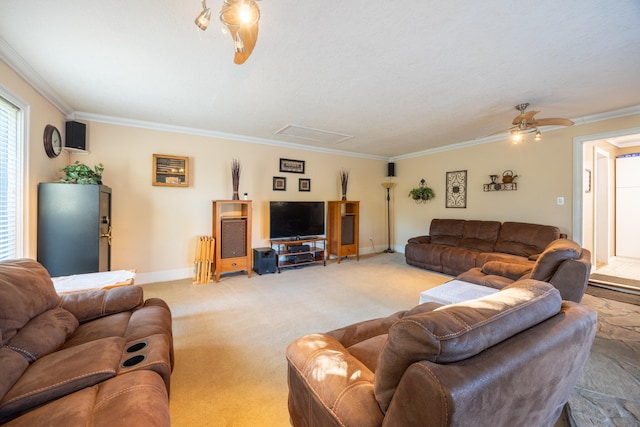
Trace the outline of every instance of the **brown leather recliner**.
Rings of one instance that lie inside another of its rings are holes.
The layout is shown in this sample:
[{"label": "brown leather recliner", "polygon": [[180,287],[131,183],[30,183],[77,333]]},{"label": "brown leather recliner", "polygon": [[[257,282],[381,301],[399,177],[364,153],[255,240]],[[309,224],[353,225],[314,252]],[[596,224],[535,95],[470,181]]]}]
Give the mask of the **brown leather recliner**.
[{"label": "brown leather recliner", "polygon": [[46,269],[34,260],[20,259],[0,262],[0,422],[10,426],[49,425],[82,426],[142,425],[149,426],[166,426],[170,424],[168,398],[171,372],[174,364],[171,311],[164,301],[156,298],[144,300],[142,287],[134,286],[58,295]]},{"label": "brown leather recliner", "polygon": [[290,418],[295,427],[320,426],[492,426],[553,426],[567,401],[586,362],[596,331],[596,313],[584,306],[561,300],[558,290],[549,284],[533,280],[521,280],[490,296],[447,306],[429,303],[383,318],[366,321],[323,334],[311,334],[295,340],[287,347]]},{"label": "brown leather recliner", "polygon": [[591,269],[591,255],[589,251],[570,239],[557,239],[549,244],[541,254],[537,256],[533,265],[493,261],[486,262],[482,267],[474,268],[460,274],[456,278],[460,280],[480,285],[501,289],[518,280],[527,279],[533,279],[548,282],[555,286],[560,292],[562,299],[576,302],[580,302],[587,287]]}]

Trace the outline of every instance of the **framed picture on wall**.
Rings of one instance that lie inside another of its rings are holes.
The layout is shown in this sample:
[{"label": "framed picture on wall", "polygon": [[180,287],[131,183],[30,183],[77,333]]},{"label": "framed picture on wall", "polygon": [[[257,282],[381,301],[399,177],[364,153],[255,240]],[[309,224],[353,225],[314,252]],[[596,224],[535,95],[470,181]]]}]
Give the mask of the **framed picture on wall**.
[{"label": "framed picture on wall", "polygon": [[466,208],[466,198],[467,194],[466,190],[467,184],[467,170],[462,170],[460,171],[446,172],[446,208]]},{"label": "framed picture on wall", "polygon": [[273,190],[276,191],[286,191],[286,177],[275,177],[274,175],[273,180]]},{"label": "framed picture on wall", "polygon": [[280,158],[280,167],[279,171],[282,172],[296,173],[305,174],[305,161]]},{"label": "framed picture on wall", "polygon": [[299,180],[299,191],[304,192],[310,192],[310,185],[311,179],[301,178]]},{"label": "framed picture on wall", "polygon": [[189,157],[157,154],[153,154],[153,177],[152,186],[163,186],[188,187],[189,165]]}]

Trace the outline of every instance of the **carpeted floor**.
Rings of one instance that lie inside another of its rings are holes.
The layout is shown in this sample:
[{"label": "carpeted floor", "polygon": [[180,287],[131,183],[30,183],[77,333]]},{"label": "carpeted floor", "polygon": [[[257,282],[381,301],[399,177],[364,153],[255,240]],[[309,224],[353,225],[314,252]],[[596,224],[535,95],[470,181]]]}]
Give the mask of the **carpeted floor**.
[{"label": "carpeted floor", "polygon": [[[329,261],[326,267],[316,265],[265,275],[228,274],[218,283],[194,285],[188,280],[144,285],[145,297],[164,298],[172,308],[176,362],[171,381],[171,414],[173,426],[269,426],[288,426],[285,347],[294,339],[308,333],[326,331],[363,320],[388,315],[396,311],[412,307],[418,303],[420,292],[448,281],[451,277],[407,266],[403,254],[366,255],[358,262],[351,258],[341,262]],[[638,390],[640,371],[637,356],[640,352],[640,307],[586,295],[583,302],[598,309],[601,327],[585,372],[571,402],[572,415],[578,426],[605,425],[638,425],[633,423],[617,424],[610,420],[636,421],[640,419]],[[615,343],[615,352],[607,351]],[[635,384],[635,389],[629,390],[629,384]],[[625,369],[618,369],[617,360]],[[619,387],[612,391],[611,383]]]}]

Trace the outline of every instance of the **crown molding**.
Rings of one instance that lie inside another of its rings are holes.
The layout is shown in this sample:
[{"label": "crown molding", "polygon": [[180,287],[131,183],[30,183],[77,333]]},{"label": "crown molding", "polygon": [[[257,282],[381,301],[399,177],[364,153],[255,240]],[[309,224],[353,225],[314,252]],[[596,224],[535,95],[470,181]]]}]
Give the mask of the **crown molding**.
[{"label": "crown molding", "polygon": [[68,120],[83,120],[123,126],[132,127],[191,135],[208,137],[242,142],[246,142],[264,145],[275,146],[288,149],[293,149],[352,157],[376,160],[382,160],[387,161],[388,157],[357,153],[341,150],[330,149],[321,147],[312,147],[304,145],[242,135],[213,131],[203,129],[177,126],[154,122],[129,119],[111,116],[94,114],[85,112],[75,112],[66,116]]},{"label": "crown molding", "polygon": [[46,99],[56,108],[65,115],[71,114],[73,110],[51,87],[2,37],[0,37],[0,58],[14,71],[30,85],[35,90]]},{"label": "crown molding", "polygon": [[[425,156],[443,152],[455,150],[467,147],[501,141],[509,138],[509,132],[475,140],[467,141],[445,146],[402,155],[389,158],[390,162],[406,159]],[[640,114],[640,105],[636,105],[606,112],[589,115],[571,119],[576,125],[580,125],[618,118],[626,117],[631,115]],[[555,126],[545,128],[545,133],[566,128],[565,126]],[[627,135],[628,131],[622,130],[619,135]]]}]

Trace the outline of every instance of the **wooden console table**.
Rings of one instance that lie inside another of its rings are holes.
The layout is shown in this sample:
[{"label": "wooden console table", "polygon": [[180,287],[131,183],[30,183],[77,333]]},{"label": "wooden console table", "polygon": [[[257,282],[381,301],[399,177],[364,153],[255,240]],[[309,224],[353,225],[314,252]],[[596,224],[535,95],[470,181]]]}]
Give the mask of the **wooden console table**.
[{"label": "wooden console table", "polygon": [[276,254],[276,266],[279,274],[282,268],[286,268],[322,262],[326,267],[326,238],[322,237],[317,238],[309,238],[296,240],[290,239],[278,239],[270,240],[271,248],[275,250]]}]

